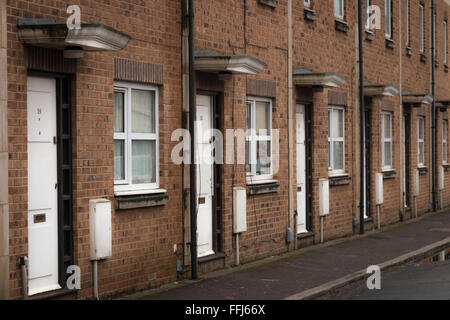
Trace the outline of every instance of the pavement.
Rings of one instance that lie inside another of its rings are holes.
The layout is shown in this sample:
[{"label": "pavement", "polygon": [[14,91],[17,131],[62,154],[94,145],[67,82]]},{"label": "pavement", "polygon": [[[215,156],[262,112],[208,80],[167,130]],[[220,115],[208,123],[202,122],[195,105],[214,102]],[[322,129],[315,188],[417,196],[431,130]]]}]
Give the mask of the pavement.
[{"label": "pavement", "polygon": [[318,300],[450,300],[450,261],[436,262],[420,265],[413,263],[398,266],[381,273],[381,290],[367,290],[366,281],[359,281],[318,298]]},{"label": "pavement", "polygon": [[450,247],[450,211],[446,211],[435,214],[430,214],[416,220],[397,225],[384,227],[381,232],[372,232],[363,237],[356,236],[306,248],[280,257],[273,257],[262,262],[234,268],[231,272],[226,270],[204,275],[201,279],[194,281],[184,281],[161,288],[124,297],[121,299],[166,300],[258,300],[311,299],[330,291],[361,279],[368,266],[375,265],[382,265],[384,269],[396,265],[421,258],[441,250],[446,247]]}]

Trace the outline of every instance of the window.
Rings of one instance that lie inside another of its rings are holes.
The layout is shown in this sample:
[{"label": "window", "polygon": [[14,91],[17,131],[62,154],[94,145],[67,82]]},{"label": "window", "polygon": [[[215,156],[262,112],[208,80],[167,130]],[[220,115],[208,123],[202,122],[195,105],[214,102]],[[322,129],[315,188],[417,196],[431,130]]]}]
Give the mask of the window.
[{"label": "window", "polygon": [[249,98],[247,100],[247,124],[246,147],[246,167],[247,177],[250,179],[268,179],[272,178],[272,148],[271,144],[272,134],[272,102],[270,99],[258,98]]},{"label": "window", "polygon": [[443,140],[442,138],[443,144],[443,163],[446,164],[447,164],[448,158],[448,124],[447,120],[444,120],[443,123]]},{"label": "window", "polygon": [[406,35],[406,44],[409,48],[410,44],[410,39],[409,22],[409,0],[406,0],[405,9],[405,19],[406,27],[405,25]]},{"label": "window", "polygon": [[344,135],[344,109],[340,107],[329,107],[328,112],[328,166],[329,170],[333,173],[343,173],[345,168],[345,161],[344,144],[345,140]]},{"label": "window", "polygon": [[417,139],[418,145],[417,143],[418,157],[418,166],[424,166],[424,118],[422,117],[418,117],[417,128]]},{"label": "window", "polygon": [[419,14],[420,32],[420,53],[424,54],[424,6],[421,2],[421,4],[419,4]]},{"label": "window", "polygon": [[311,4],[311,0],[304,0],[304,7],[309,8],[310,8]]},{"label": "window", "polygon": [[365,0],[366,16],[366,24],[365,26],[368,31],[370,28],[370,7],[371,3],[370,2],[372,1],[368,0]]},{"label": "window", "polygon": [[381,113],[381,126],[382,148],[382,169],[392,169],[392,113]]},{"label": "window", "polygon": [[141,190],[158,188],[159,178],[158,131],[158,92],[156,87],[145,86],[136,84],[116,83],[114,94],[114,169],[115,191],[122,191]]},{"label": "window", "polygon": [[334,0],[334,9],[335,17],[340,19],[344,19],[344,0]]},{"label": "window", "polygon": [[444,27],[443,34],[444,37],[443,41],[444,55],[444,59],[443,57],[444,64],[447,64],[448,60],[448,46],[447,41],[448,37],[447,32],[447,22],[445,19],[443,22],[443,29]]},{"label": "window", "polygon": [[385,25],[386,27],[385,32],[386,38],[391,39],[392,37],[392,0],[385,0]]}]

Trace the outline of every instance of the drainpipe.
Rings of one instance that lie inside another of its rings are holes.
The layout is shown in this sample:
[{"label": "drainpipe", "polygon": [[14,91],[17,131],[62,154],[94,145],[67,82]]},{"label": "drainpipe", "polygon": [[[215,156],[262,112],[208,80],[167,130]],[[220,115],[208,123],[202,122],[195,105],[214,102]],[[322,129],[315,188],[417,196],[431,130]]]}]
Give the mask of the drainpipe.
[{"label": "drainpipe", "polygon": [[364,200],[364,178],[366,173],[366,169],[364,164],[365,154],[365,132],[364,121],[365,123],[364,114],[364,97],[363,74],[363,36],[362,7],[362,0],[358,0],[358,34],[359,42],[358,40],[359,52],[359,84],[360,112],[360,234],[364,234],[364,209],[365,205]]},{"label": "drainpipe", "polygon": [[7,72],[7,29],[6,6],[6,1],[0,1],[0,76],[0,109],[0,186],[0,299],[9,299],[9,287],[10,283],[9,268],[10,259],[9,252],[9,216],[8,193],[8,123],[7,109],[8,97]]},{"label": "drainpipe", "polygon": [[[401,148],[399,148],[400,155],[399,159],[400,159],[401,168],[403,167],[404,159],[403,149],[405,146],[404,136],[404,132],[403,128],[404,126],[403,121],[404,119],[403,114],[402,91],[403,93],[402,84],[402,58],[403,54],[402,21],[402,6],[403,2],[401,0],[399,3],[399,18],[398,22],[399,28],[399,104],[400,102],[399,108],[400,112],[399,114],[400,132]],[[405,197],[403,194],[407,191],[404,188],[404,184],[403,182],[405,178],[404,175],[404,170],[400,170],[400,200],[401,210],[404,220],[405,214],[405,205],[404,201]]]},{"label": "drainpipe", "polygon": [[287,99],[288,103],[288,160],[289,163],[288,196],[289,223],[293,232],[294,244],[294,251],[297,247],[297,236],[296,223],[294,213],[293,196],[294,190],[293,186],[294,176],[293,156],[294,156],[293,149],[294,151],[293,134],[293,90],[292,51],[292,0],[288,0],[288,95]]},{"label": "drainpipe", "polygon": [[22,291],[23,299],[26,300],[28,299],[28,278],[27,274],[28,264],[28,258],[25,256],[23,256],[19,258],[19,265],[21,270],[22,284]]},{"label": "drainpipe", "polygon": [[190,211],[191,255],[191,277],[194,281],[198,276],[197,241],[197,221],[196,198],[196,177],[195,154],[195,90],[194,91],[195,83],[194,54],[194,0],[188,0],[189,37],[189,122],[190,144]]},{"label": "drainpipe", "polygon": [[432,149],[432,210],[437,212],[436,178],[437,174],[436,163],[436,119],[435,90],[435,0],[432,0],[431,5],[431,32],[432,36],[431,47],[431,79],[432,101]]}]

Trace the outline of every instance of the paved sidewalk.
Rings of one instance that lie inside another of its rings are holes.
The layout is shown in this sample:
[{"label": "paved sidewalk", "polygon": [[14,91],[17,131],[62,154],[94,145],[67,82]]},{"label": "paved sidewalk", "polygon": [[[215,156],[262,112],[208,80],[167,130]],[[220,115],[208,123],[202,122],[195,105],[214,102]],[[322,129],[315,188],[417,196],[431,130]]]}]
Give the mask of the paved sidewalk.
[{"label": "paved sidewalk", "polygon": [[421,220],[405,224],[387,231],[372,233],[366,237],[349,240],[329,246],[318,246],[300,254],[258,266],[222,275],[218,277],[205,279],[165,291],[155,293],[141,294],[128,297],[133,299],[206,300],[264,300],[268,299],[275,300],[283,299],[287,297],[324,284],[366,268],[370,265],[379,264],[405,254],[450,237],[450,211],[428,216]]}]

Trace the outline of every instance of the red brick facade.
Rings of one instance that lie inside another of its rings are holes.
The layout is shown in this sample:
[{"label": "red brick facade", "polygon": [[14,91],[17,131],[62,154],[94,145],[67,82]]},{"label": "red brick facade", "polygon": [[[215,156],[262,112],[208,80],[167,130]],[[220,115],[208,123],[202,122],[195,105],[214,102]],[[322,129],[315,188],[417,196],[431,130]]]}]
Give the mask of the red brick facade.
[{"label": "red brick facade", "polygon": [[[157,287],[177,279],[177,259],[183,260],[183,248],[187,248],[185,204],[186,199],[182,165],[172,164],[171,153],[177,142],[171,141],[172,131],[183,127],[182,38],[182,1],[74,1],[44,0],[36,1],[6,0],[7,74],[8,111],[9,292],[9,298],[21,298],[22,282],[18,259],[28,254],[27,78],[29,70],[68,74],[72,85],[73,253],[74,263],[81,267],[81,290],[68,297],[77,298],[92,297],[92,268],[89,252],[89,199],[106,198],[112,201],[112,257],[99,263],[99,285],[100,297]],[[215,92],[219,115],[218,124],[221,129],[246,129],[246,102],[251,80],[264,80],[267,87],[260,93],[276,87],[272,99],[272,128],[279,130],[279,171],[272,177],[280,186],[271,192],[247,196],[247,231],[240,236],[240,259],[243,263],[295,249],[294,243],[286,244],[286,229],[294,227],[289,210],[289,182],[296,191],[296,181],[289,181],[288,119],[295,116],[295,103],[305,103],[310,110],[311,118],[312,233],[307,237],[296,240],[297,248],[320,240],[319,197],[319,179],[330,179],[327,163],[328,105],[338,105],[345,109],[345,182],[330,186],[330,213],[324,220],[324,239],[328,240],[357,233],[355,221],[359,223],[359,116],[358,83],[357,10],[355,1],[345,1],[344,21],[337,26],[332,5],[323,1],[313,0],[311,10],[305,12],[302,0],[292,0],[293,42],[293,70],[307,69],[314,73],[337,73],[345,78],[345,84],[337,88],[322,86],[294,86],[294,97],[288,97],[288,0],[278,0],[275,8],[254,0],[240,1],[232,0],[218,1],[196,0],[195,5],[195,50],[200,51],[212,50],[223,55],[250,55],[265,63],[266,67],[257,75],[234,74],[229,79],[207,72],[196,72],[196,91]],[[418,215],[431,211],[431,104],[402,104],[402,94],[431,96],[430,7],[425,5],[425,62],[419,51],[419,0],[410,0],[409,20],[410,50],[405,46],[405,1],[393,1],[393,41],[386,41],[384,26],[384,0],[372,0],[382,10],[381,29],[363,35],[365,81],[372,86],[394,86],[399,92],[392,96],[365,96],[366,108],[370,115],[370,210],[365,229],[376,227],[375,174],[382,172],[381,112],[392,113],[392,172],[384,180],[384,203],[381,207],[381,224],[385,225],[413,217],[414,170],[417,166],[417,115],[425,118],[425,171],[420,176],[420,193],[416,200]],[[159,107],[159,187],[166,190],[169,202],[156,206],[122,210],[115,209],[114,172],[114,81],[123,80],[115,68],[115,58],[162,67],[162,84],[150,79],[143,82],[158,87]],[[66,7],[73,4],[80,5],[82,23],[103,24],[131,36],[128,46],[118,52],[85,52],[83,59],[51,63],[62,57],[62,50],[41,49],[44,54],[55,58],[50,63],[38,62],[30,66],[30,61],[39,51],[20,42],[17,25],[20,18],[67,20]],[[200,262],[199,269],[203,272],[234,265],[236,243],[233,233],[233,186],[247,187],[245,164],[221,165],[221,233],[222,255],[211,261]],[[438,175],[443,161],[442,128],[450,98],[450,76],[443,62],[443,21],[449,18],[450,8],[444,0],[437,1],[436,93],[439,109],[437,113],[437,153]],[[403,114],[408,112],[410,124],[409,151],[409,180],[410,208],[403,208]],[[450,207],[450,170],[445,170],[445,188],[437,200]],[[288,114],[288,98],[293,99],[293,114]],[[184,277],[190,274],[189,262],[183,264]],[[291,154],[295,178],[295,149]]]}]

